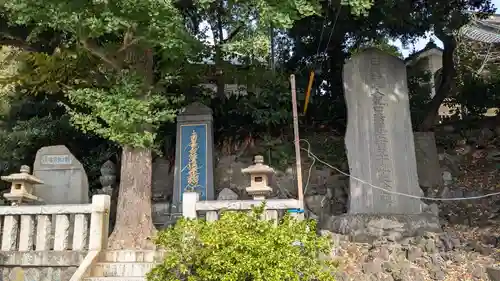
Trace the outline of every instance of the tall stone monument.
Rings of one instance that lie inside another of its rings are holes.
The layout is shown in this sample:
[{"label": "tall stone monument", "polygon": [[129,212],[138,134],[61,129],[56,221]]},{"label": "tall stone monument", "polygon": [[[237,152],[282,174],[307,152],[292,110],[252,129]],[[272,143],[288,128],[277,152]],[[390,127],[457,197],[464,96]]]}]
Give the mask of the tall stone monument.
[{"label": "tall stone monument", "polygon": [[200,196],[200,200],[214,200],[214,181],[213,134],[213,119],[211,109],[204,105],[196,102],[187,106],[177,117],[177,127],[176,150],[174,178],[174,186],[172,204],[172,208],[175,213],[181,211],[182,196],[185,191],[194,191],[198,192]]},{"label": "tall stone monument", "polygon": [[403,193],[415,196],[422,196],[418,181],[414,141],[410,116],[406,71],[404,61],[373,48],[352,57],[344,66],[343,77],[348,116],[347,129],[345,141],[351,177],[350,182],[350,195],[349,214],[420,214],[422,206],[420,200],[390,193],[384,192],[354,178],[356,178],[393,192]]},{"label": "tall stone monument", "polygon": [[89,203],[89,189],[87,176],[83,166],[69,150],[65,145],[58,145],[56,146],[49,146],[40,148],[36,155],[33,172],[34,176],[42,180],[44,184],[36,186],[33,193],[37,196],[43,199],[46,204],[74,204]]}]

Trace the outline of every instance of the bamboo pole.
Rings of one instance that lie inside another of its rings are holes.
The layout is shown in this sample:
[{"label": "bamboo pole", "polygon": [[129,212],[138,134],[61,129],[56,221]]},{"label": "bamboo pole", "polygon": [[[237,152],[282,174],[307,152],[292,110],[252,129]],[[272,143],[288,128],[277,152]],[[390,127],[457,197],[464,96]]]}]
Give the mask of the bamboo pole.
[{"label": "bamboo pole", "polygon": [[293,127],[294,125],[294,140],[296,160],[297,184],[298,198],[301,210],[304,210],[304,198],[303,189],[302,174],[301,161],[300,146],[299,139],[300,141],[299,133],[298,116],[297,103],[296,88],[295,79],[295,75],[291,74],[290,78],[292,97]]}]

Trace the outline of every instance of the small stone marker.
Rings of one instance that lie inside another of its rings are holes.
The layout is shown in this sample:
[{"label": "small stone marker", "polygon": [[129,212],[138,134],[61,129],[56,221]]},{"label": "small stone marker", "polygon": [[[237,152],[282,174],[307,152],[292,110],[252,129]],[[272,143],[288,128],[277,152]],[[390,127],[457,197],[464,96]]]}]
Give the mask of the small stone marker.
[{"label": "small stone marker", "polygon": [[417,164],[418,177],[420,186],[428,188],[436,188],[442,185],[441,172],[441,167],[439,161],[438,153],[435,138],[434,132],[414,132],[415,145],[415,149]]},{"label": "small stone marker", "polygon": [[40,179],[44,184],[36,186],[33,194],[43,199],[46,204],[74,204],[89,203],[89,189],[87,176],[83,166],[73,155],[66,146],[62,145],[43,147],[37,151],[33,172],[34,176]]},{"label": "small stone marker", "polygon": [[237,200],[238,198],[238,194],[237,194],[232,190],[228,188],[224,188],[219,194],[217,198],[217,200]]},{"label": "small stone marker", "polygon": [[[350,171],[352,176],[387,190],[417,196],[423,195],[418,183],[414,141],[411,123],[409,106],[406,71],[404,61],[373,48],[364,51],[351,58],[344,66],[343,77],[348,118],[345,140]],[[420,200],[384,192],[358,180],[350,178],[350,197],[349,214],[421,214],[421,205]]]},{"label": "small stone marker", "polygon": [[157,202],[161,202],[168,201],[168,199],[172,197],[173,187],[173,183],[174,183],[170,160],[160,157],[154,160],[152,164],[152,197],[153,201]]}]

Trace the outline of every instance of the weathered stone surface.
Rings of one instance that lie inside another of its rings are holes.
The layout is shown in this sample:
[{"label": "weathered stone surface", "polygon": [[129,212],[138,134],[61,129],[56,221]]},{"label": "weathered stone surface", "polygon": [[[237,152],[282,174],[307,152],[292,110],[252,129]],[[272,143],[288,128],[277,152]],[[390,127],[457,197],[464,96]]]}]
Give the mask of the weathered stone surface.
[{"label": "weathered stone surface", "polygon": [[374,214],[378,213],[387,214],[421,214],[421,207],[420,200],[387,193],[374,188],[368,184],[355,179],[357,178],[387,190],[418,196],[422,195],[418,182],[414,142],[409,107],[406,70],[404,62],[377,49],[368,49],[350,59],[344,67],[343,76],[348,119],[345,141],[351,177],[350,184],[350,196],[349,213],[356,214],[363,213]]},{"label": "weathered stone surface", "polygon": [[89,202],[89,189],[87,176],[83,166],[69,150],[65,145],[43,147],[37,152],[34,164],[33,175],[42,180],[45,184],[35,186],[34,194],[40,197],[48,204],[76,204]]},{"label": "weathered stone surface", "polygon": [[99,262],[92,267],[90,275],[94,277],[118,277],[141,276],[145,276],[153,268],[157,265],[154,263],[103,263]]},{"label": "weathered stone surface", "polygon": [[50,268],[28,267],[23,267],[1,268],[0,273],[2,273],[1,278],[3,275],[3,280],[10,281],[58,281],[69,280],[77,268],[76,266],[70,267],[63,267],[55,266]]},{"label": "weathered stone surface", "polygon": [[433,132],[414,132],[415,146],[415,151],[417,164],[418,178],[420,186],[424,187],[427,189],[432,188],[436,188],[442,185],[441,171],[435,137]]},{"label": "weathered stone surface", "polygon": [[8,267],[13,267],[18,266],[27,267],[31,266],[38,267],[61,266],[78,266],[85,257],[87,252],[83,251],[32,251],[28,252],[10,251],[0,251],[0,265]]},{"label": "weathered stone surface", "polygon": [[[219,157],[214,171],[215,181],[215,186],[219,192],[226,188],[233,190],[236,190],[244,196],[247,194],[244,191],[246,187],[250,185],[250,177],[242,173],[241,170],[247,167],[252,164],[252,159],[242,157],[238,158],[234,155],[224,156],[224,155]],[[246,197],[242,199],[246,199],[250,197]]]},{"label": "weathered stone surface", "polygon": [[330,218],[330,220],[322,222],[321,228],[345,235],[349,235],[353,241],[362,242],[372,242],[382,237],[392,241],[398,241],[402,238],[415,236],[426,231],[440,231],[441,229],[438,218],[434,216],[425,214],[415,215],[373,215],[360,214],[356,215],[343,215]]},{"label": "weathered stone surface", "polygon": [[100,253],[99,260],[103,262],[117,262],[121,263],[132,262],[144,262],[153,263],[162,262],[166,256],[166,251],[144,250],[107,250]]},{"label": "weathered stone surface", "polygon": [[489,267],[487,268],[486,269],[487,273],[489,277],[492,281],[500,281],[500,270],[499,268]]},{"label": "weathered stone surface", "polygon": [[152,168],[152,195],[154,201],[165,201],[172,197],[173,190],[174,176],[173,170],[171,166],[171,161],[167,159],[162,157],[158,157],[153,161]]},{"label": "weathered stone surface", "polygon": [[237,200],[238,198],[238,194],[235,193],[235,192],[228,188],[224,188],[218,195],[217,200]]},{"label": "weathered stone surface", "polygon": [[[351,242],[352,237],[348,236],[339,239],[339,234],[330,233],[335,246],[334,250],[335,258],[341,261],[339,271],[346,274],[339,276],[340,280],[353,281],[365,280],[420,281],[430,280],[428,281],[447,280],[453,281],[468,280],[475,281],[498,280],[493,278],[487,279],[487,272],[492,275],[498,272],[490,267],[495,263],[495,257],[478,254],[471,251],[466,247],[451,242],[458,233],[440,232],[425,232],[413,237],[409,237],[399,241],[390,241],[383,237],[368,243]],[[451,244],[456,245],[450,248]],[[326,235],[325,230],[322,235]]]},{"label": "weathered stone surface", "polygon": [[19,231],[19,217],[15,216],[5,216],[4,218],[4,222],[2,240],[2,245],[1,250],[4,251],[10,251],[15,250],[16,242]]}]

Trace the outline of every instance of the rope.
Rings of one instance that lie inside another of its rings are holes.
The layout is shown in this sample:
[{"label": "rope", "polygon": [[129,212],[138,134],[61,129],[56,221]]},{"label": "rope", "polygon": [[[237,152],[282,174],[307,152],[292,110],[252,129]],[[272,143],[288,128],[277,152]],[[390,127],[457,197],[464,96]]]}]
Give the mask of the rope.
[{"label": "rope", "polygon": [[309,170],[309,174],[306,186],[309,184],[310,175],[313,164],[317,161],[330,168],[340,173],[364,184],[366,184],[373,188],[380,190],[387,193],[407,197],[417,199],[433,201],[452,201],[475,200],[500,195],[500,192],[491,193],[483,195],[477,196],[466,197],[446,198],[440,198],[419,196],[398,192],[389,190],[372,184],[364,180],[351,175],[322,160],[312,153],[310,148],[311,146],[308,140],[302,139],[298,141],[303,141],[307,143],[308,147],[307,149],[301,147],[301,151],[302,149],[308,153],[308,157],[314,160]]}]

